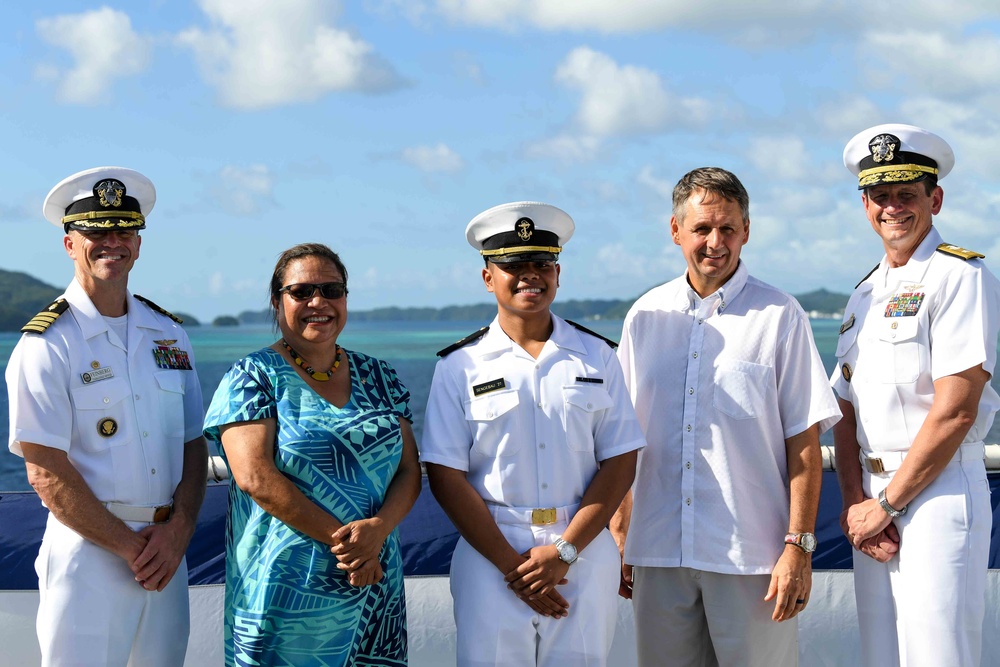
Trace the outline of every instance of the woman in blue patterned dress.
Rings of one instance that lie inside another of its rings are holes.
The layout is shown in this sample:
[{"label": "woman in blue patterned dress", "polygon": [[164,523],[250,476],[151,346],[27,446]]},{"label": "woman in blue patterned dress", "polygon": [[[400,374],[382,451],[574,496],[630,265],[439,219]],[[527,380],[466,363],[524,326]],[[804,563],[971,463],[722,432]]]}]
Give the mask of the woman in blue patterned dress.
[{"label": "woman in blue patterned dress", "polygon": [[299,244],[280,255],[270,285],[270,302],[282,339],[237,361],[218,387],[206,418],[205,435],[220,443],[232,474],[227,527],[227,565],[225,611],[225,650],[227,666],[406,665],[407,649],[402,562],[396,527],[411,508],[420,490],[420,475],[407,392],[388,363],[339,347],[336,341],[346,322],[347,272],[338,255],[322,244]]}]

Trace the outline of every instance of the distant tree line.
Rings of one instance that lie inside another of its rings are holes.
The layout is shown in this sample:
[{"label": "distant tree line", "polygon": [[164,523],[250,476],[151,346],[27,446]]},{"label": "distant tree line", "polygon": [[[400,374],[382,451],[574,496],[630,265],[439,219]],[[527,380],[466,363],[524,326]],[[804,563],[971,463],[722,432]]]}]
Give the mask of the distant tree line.
[{"label": "distant tree line", "polygon": [[[62,293],[62,289],[51,286],[24,273],[0,270],[0,331],[18,331],[25,323]],[[350,311],[350,318],[356,321],[458,321],[487,322],[495,316],[497,307],[494,302],[481,304],[448,306],[441,308],[419,307],[409,308],[389,307],[363,311]],[[552,308],[558,316],[575,320],[605,319],[622,320],[636,299],[617,300],[613,299],[584,299],[578,300],[557,301]],[[796,296],[805,311],[832,314],[843,312],[849,296],[820,289],[809,293]],[[220,315],[211,322],[214,326],[259,325],[272,323],[270,309],[258,311],[245,311],[236,316]],[[177,312],[185,326],[200,326],[199,321],[191,315]]]}]

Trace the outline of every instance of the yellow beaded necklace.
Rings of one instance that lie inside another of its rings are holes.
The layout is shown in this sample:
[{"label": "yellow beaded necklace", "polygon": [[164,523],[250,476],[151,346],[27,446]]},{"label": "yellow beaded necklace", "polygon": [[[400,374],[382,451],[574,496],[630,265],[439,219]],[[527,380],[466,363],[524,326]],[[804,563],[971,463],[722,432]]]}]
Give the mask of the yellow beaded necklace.
[{"label": "yellow beaded necklace", "polygon": [[282,338],[280,341],[281,345],[289,352],[294,362],[315,380],[323,382],[330,380],[340,364],[342,356],[342,349],[338,344],[336,347],[336,356],[332,368],[327,372],[323,372],[315,371],[311,366],[307,365],[304,359]]}]

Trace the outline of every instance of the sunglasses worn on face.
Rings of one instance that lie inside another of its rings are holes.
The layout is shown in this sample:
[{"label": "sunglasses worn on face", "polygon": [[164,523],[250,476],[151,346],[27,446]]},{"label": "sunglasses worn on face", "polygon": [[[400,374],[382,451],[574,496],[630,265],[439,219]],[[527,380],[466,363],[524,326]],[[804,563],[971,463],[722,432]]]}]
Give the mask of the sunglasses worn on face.
[{"label": "sunglasses worn on face", "polygon": [[338,299],[344,297],[348,291],[344,282],[328,282],[326,283],[315,284],[307,283],[291,284],[278,289],[279,293],[286,293],[295,300],[304,301],[313,297],[317,289],[318,289],[322,298],[329,299]]}]

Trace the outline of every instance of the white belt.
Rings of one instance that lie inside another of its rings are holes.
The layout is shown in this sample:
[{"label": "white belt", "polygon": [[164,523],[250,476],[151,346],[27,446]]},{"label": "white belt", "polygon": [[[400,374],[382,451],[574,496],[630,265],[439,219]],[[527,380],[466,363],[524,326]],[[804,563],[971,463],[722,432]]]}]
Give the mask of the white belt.
[{"label": "white belt", "polygon": [[120,519],[126,521],[152,523],[162,523],[168,521],[171,515],[172,508],[172,504],[153,507],[136,506],[113,502],[109,502],[104,505],[110,512]]},{"label": "white belt", "polygon": [[549,525],[561,522],[568,523],[580,505],[576,504],[562,507],[538,508],[517,508],[490,503],[486,503],[496,523],[515,524]]},{"label": "white belt", "polygon": [[[867,453],[861,450],[859,457],[864,469],[873,474],[879,474],[896,471],[900,468],[909,451],[883,451]],[[985,447],[982,441],[974,443],[965,443],[960,446],[949,463],[964,461],[979,460],[985,459]]]}]

